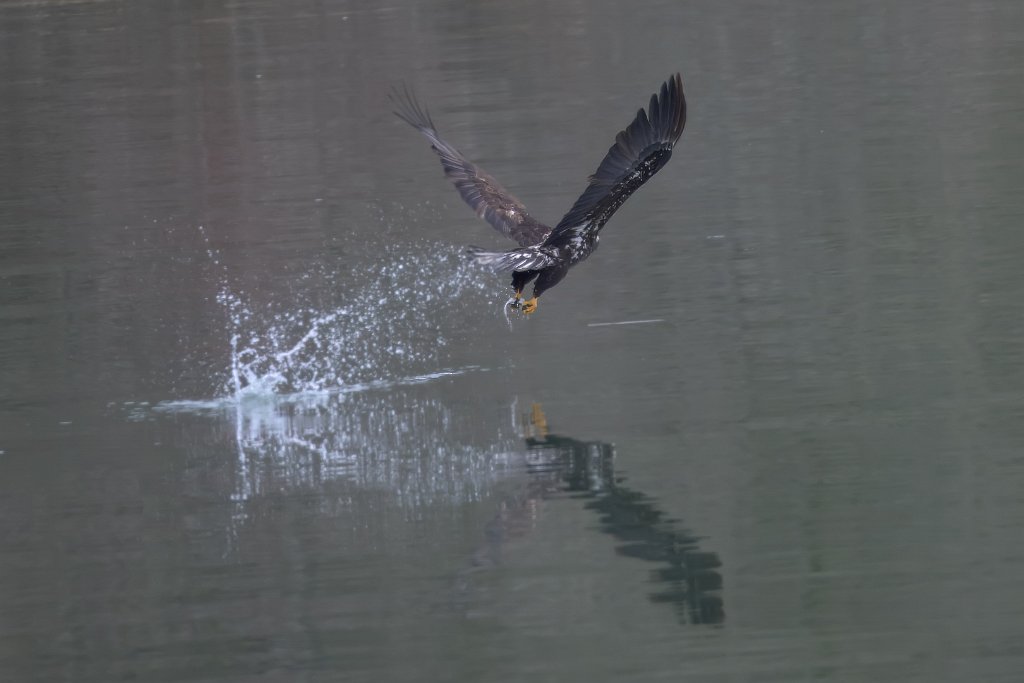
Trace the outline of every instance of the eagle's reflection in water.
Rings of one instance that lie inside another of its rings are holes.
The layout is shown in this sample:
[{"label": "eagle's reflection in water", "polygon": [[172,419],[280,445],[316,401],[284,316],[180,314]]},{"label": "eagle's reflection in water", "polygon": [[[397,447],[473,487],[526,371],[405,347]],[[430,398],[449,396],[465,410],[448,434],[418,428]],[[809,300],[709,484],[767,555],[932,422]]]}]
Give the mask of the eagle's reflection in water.
[{"label": "eagle's reflection in water", "polygon": [[620,541],[619,554],[656,564],[650,576],[659,589],[649,595],[653,602],[673,605],[681,622],[692,624],[721,624],[725,617],[722,593],[721,561],[716,553],[700,549],[700,538],[686,530],[678,521],[667,517],[654,500],[642,492],[626,486],[624,477],[616,477],[614,470],[615,449],[612,444],[599,441],[586,441],[551,433],[541,406],[533,404],[530,413],[520,418],[527,451],[527,466],[531,482],[524,493],[503,500],[496,515],[485,529],[486,541],[473,557],[474,568],[478,570],[498,562],[504,541],[520,535],[530,526],[540,500],[564,491],[584,501],[585,508],[598,514],[600,530]]},{"label": "eagle's reflection in water", "polygon": [[[303,395],[211,405],[200,411],[190,404],[159,406],[156,414],[172,413],[190,454],[183,478],[193,499],[231,500],[231,507],[210,505],[195,514],[198,529],[227,529],[227,534],[205,534],[202,540],[214,557],[230,556],[248,544],[278,542],[278,538],[253,540],[262,531],[261,520],[274,516],[288,500],[302,500],[302,514],[348,520],[360,536],[369,528],[377,538],[403,539],[408,522],[450,507],[498,504],[469,560],[456,560],[456,595],[445,596],[473,610],[474,575],[500,563],[502,552],[544,523],[543,502],[570,495],[598,515],[598,529],[618,540],[618,553],[652,563],[652,601],[674,605],[682,623],[715,624],[724,621],[718,555],[700,549],[700,539],[666,516],[654,500],[626,484],[614,471],[615,447],[602,441],[585,441],[551,433],[540,405],[521,415],[513,402],[511,423],[503,408],[472,412],[437,397],[437,385],[412,382],[407,385],[335,395]],[[232,455],[225,459],[209,457],[217,451]],[[381,514],[385,510],[400,510],[402,515]],[[344,523],[332,526],[340,534]]]}]

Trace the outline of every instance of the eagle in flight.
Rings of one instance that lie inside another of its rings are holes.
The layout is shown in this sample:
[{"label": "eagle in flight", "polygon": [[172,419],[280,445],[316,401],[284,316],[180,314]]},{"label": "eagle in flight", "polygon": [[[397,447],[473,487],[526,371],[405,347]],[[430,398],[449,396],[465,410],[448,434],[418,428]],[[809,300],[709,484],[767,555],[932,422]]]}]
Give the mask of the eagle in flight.
[{"label": "eagle in flight", "polygon": [[[623,203],[642,185],[666,164],[685,126],[686,108],[681,76],[677,73],[661,85],[660,92],[652,95],[646,111],[641,108],[631,123],[619,133],[582,194],[553,229],[529,215],[522,203],[439,135],[429,114],[408,90],[392,94],[396,115],[421,132],[429,141],[440,158],[445,174],[454,184],[462,197],[478,215],[500,232],[518,243],[520,248],[502,252],[492,252],[473,247],[468,250],[476,262],[500,272],[511,272],[514,295],[506,305],[529,315],[535,311],[539,296],[562,280],[571,267],[586,259],[598,246],[600,230]],[[535,279],[532,299],[522,300],[524,288]]]}]

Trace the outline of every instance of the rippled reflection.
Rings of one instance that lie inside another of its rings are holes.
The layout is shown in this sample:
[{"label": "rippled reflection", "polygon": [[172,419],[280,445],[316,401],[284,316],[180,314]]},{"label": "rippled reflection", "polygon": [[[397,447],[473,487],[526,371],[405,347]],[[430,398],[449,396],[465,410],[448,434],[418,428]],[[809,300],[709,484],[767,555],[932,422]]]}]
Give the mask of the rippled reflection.
[{"label": "rippled reflection", "polygon": [[[365,525],[381,508],[402,510],[396,524],[472,503],[497,504],[497,510],[483,528],[484,539],[456,576],[457,602],[473,601],[473,575],[498,566],[512,541],[526,537],[551,516],[538,512],[546,500],[579,501],[599,518],[598,530],[616,539],[620,555],[653,563],[651,602],[673,605],[682,624],[718,624],[724,620],[720,559],[716,553],[701,549],[701,539],[665,514],[651,497],[627,485],[625,478],[615,473],[615,448],[608,442],[582,440],[549,432],[545,415],[537,403],[522,415],[515,400],[505,409],[488,413],[461,398],[467,376],[482,371],[466,368],[343,393],[253,397],[217,404],[168,403],[157,407],[158,412],[204,412],[213,428],[210,437],[193,441],[189,481],[192,496],[229,500],[234,512],[226,518],[207,520],[206,525],[225,525],[230,532],[223,552],[232,553],[240,530],[260,517],[270,501],[281,497],[304,498],[322,514],[350,519],[353,526]],[[234,459],[210,461],[211,446]],[[382,527],[374,533],[387,534],[394,530]]]},{"label": "rippled reflection", "polygon": [[192,443],[195,468],[206,473],[210,468],[209,449],[236,454],[230,477],[217,477],[222,494],[237,503],[239,520],[264,497],[284,493],[319,492],[334,512],[350,508],[352,490],[386,491],[388,503],[408,509],[435,504],[455,505],[477,499],[502,472],[522,467],[524,457],[512,422],[506,415],[468,416],[420,385],[475,369],[440,372],[393,382],[386,386],[367,385],[353,391],[279,396],[251,396],[219,402],[169,402],[155,407],[158,413],[200,413],[209,416],[214,442],[200,438]]}]

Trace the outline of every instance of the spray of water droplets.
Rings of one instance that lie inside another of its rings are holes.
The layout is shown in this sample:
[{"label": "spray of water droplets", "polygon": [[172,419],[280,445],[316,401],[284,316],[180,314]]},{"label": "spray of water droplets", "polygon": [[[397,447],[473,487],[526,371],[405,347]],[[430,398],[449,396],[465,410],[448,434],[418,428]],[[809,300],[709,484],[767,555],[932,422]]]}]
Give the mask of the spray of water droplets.
[{"label": "spray of water droplets", "polygon": [[420,242],[380,247],[369,257],[323,257],[303,266],[303,273],[293,282],[274,281],[274,287],[247,289],[236,284],[217,250],[208,247],[209,262],[221,280],[217,299],[227,321],[225,340],[230,362],[217,383],[218,399],[166,401],[131,413],[139,420],[155,414],[184,413],[215,416],[214,424],[233,426],[220,435],[231,441],[236,458],[231,497],[239,506],[239,518],[245,518],[248,501],[284,487],[319,487],[341,479],[373,488],[391,488],[408,508],[443,499],[472,499],[500,469],[515,440],[498,424],[493,435],[481,436],[472,428],[465,435],[453,427],[459,415],[428,392],[416,393],[412,388],[484,368],[453,368],[446,363],[445,346],[468,330],[458,325],[485,311],[492,317],[498,297],[493,276],[467,264],[457,247]]},{"label": "spray of water droplets", "polygon": [[[316,275],[317,285],[294,296],[282,311],[257,310],[240,294],[223,285],[218,297],[230,320],[231,367],[223,392],[232,396],[329,392],[390,377],[401,378],[431,370],[443,362],[443,350],[449,341],[444,325],[445,318],[464,306],[485,304],[493,284],[483,274],[467,265],[454,248],[433,246],[414,251],[391,248],[374,264],[361,264],[341,275],[322,270]],[[302,303],[316,296],[316,303]]]}]

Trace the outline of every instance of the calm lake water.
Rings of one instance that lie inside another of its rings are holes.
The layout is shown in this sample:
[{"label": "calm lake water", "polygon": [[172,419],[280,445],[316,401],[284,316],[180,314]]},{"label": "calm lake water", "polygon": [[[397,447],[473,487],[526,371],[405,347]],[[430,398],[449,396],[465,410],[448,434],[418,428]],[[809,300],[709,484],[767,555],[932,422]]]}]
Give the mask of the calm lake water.
[{"label": "calm lake water", "polygon": [[[1019,681],[1024,662],[1024,20],[1020,2],[474,2],[259,2],[3,2],[0,12],[0,681]],[[671,163],[614,216],[595,255],[545,296],[533,318],[505,321],[506,280],[462,263],[462,245],[502,246],[450,188],[425,140],[391,114],[388,90],[407,82],[429,106],[442,133],[551,223],[559,220],[622,126],[671,72],[683,71],[691,117]]]}]

